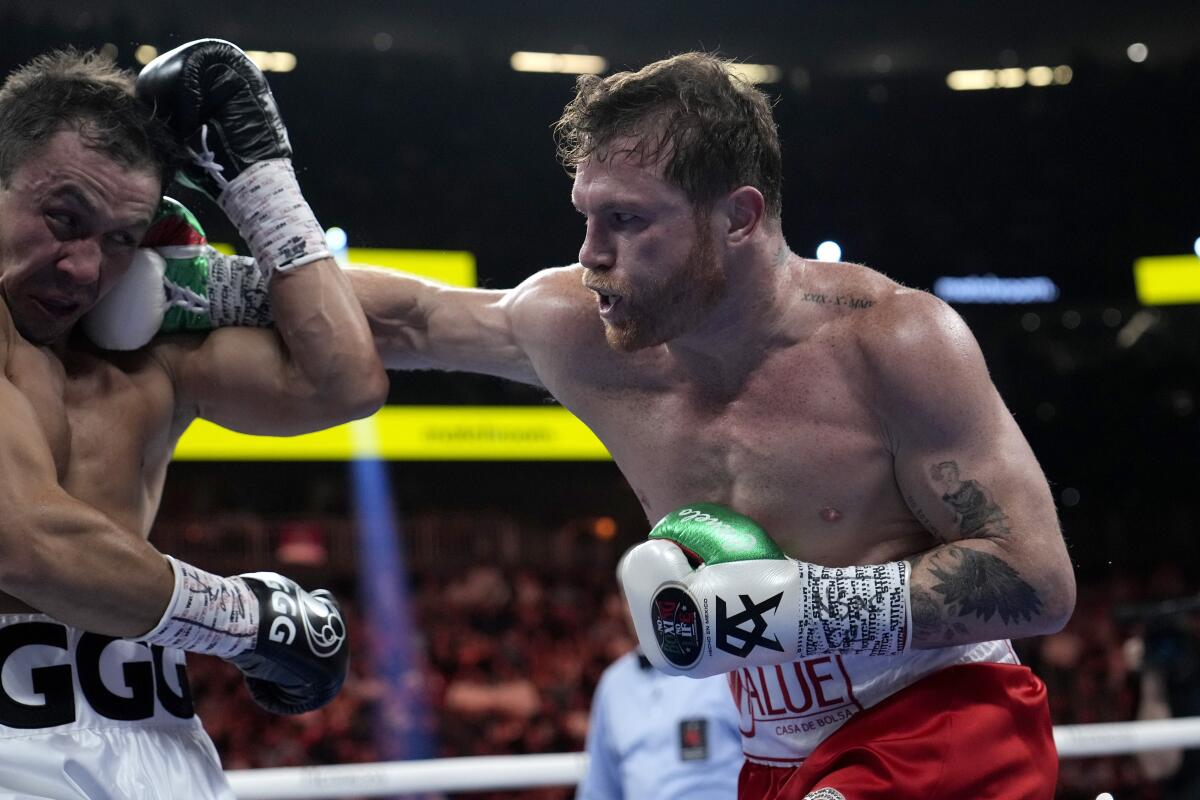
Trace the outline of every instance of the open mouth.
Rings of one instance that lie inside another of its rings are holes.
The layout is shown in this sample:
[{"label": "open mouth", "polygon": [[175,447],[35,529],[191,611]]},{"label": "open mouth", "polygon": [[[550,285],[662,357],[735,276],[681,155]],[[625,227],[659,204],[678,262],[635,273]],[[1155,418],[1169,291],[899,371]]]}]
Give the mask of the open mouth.
[{"label": "open mouth", "polygon": [[620,302],[621,298],[619,295],[607,294],[603,292],[597,291],[599,309],[601,313],[608,313]]}]

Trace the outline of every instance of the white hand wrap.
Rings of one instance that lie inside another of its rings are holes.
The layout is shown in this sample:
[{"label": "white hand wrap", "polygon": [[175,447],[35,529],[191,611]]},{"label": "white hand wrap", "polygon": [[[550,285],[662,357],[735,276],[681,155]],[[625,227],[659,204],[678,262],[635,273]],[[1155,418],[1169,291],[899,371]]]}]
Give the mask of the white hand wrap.
[{"label": "white hand wrap", "polygon": [[300,191],[291,162],[287,159],[273,159],[255,163],[226,186],[218,199],[218,203],[245,239],[260,268],[268,272],[286,271],[332,255],[326,246],[324,233]]},{"label": "white hand wrap", "polygon": [[780,664],[821,654],[893,655],[904,651],[910,640],[909,567],[905,562],[828,569],[792,559],[753,559],[692,568],[682,550],[671,541],[651,540],[633,549],[620,565],[620,576],[644,654],[659,669],[669,674],[705,677],[745,667]]},{"label": "white hand wrap", "polygon": [[176,577],[173,595],[159,623],[139,640],[152,644],[229,658],[251,649],[256,642],[259,620],[259,603],[252,590],[240,578],[225,578],[205,571],[166,555]]}]

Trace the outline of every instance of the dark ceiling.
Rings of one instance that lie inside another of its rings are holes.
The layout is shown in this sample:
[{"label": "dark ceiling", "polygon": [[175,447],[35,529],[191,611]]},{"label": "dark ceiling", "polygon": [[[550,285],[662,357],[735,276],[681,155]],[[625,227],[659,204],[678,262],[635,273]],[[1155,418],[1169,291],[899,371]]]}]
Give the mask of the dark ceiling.
[{"label": "dark ceiling", "polygon": [[206,34],[231,39],[249,49],[372,50],[376,34],[387,33],[395,53],[463,59],[505,57],[514,50],[578,51],[603,55],[616,65],[633,67],[675,51],[715,48],[736,59],[802,67],[818,75],[870,74],[879,55],[888,55],[896,72],[1068,63],[1073,59],[1116,62],[1125,58],[1125,47],[1138,40],[1149,44],[1154,60],[1179,60],[1194,55],[1200,44],[1200,3],[1192,1],[1127,2],[1071,0],[1067,2],[956,2],[949,0],[914,2],[783,2],[779,0],[666,2],[621,0],[606,2],[466,2],[462,0],[401,2],[213,2],[101,0],[63,0],[35,3],[25,0],[3,0],[0,9],[71,31],[120,22],[133,41],[140,36],[183,41]]}]

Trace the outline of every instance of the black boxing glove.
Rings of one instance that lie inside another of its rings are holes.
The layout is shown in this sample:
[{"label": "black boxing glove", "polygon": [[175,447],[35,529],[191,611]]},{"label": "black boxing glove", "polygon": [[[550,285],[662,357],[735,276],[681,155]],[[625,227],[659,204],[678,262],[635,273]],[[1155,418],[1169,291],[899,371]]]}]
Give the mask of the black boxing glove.
[{"label": "black boxing glove", "polygon": [[236,576],[247,584],[259,602],[259,622],[257,639],[253,649],[228,659],[244,673],[248,689],[258,704],[270,711],[281,714],[297,714],[317,709],[331,701],[341,688],[348,671],[349,651],[346,641],[346,627],[336,600],[325,590],[307,592],[292,580],[274,573],[254,573]]},{"label": "black boxing glove", "polygon": [[264,74],[237,46],[219,39],[202,39],[187,43],[157,57],[143,68],[136,80],[136,96],[155,110],[155,115],[164,120],[191,152],[196,162],[182,172],[181,181],[216,200],[231,181],[256,162],[291,157],[292,153],[286,130]]},{"label": "black boxing glove", "polygon": [[175,577],[175,590],[157,625],[139,640],[149,643],[218,656],[240,667],[252,696],[262,706],[273,713],[296,714],[321,708],[337,694],[347,675],[349,656],[345,624],[336,600],[325,590],[307,592],[287,577],[267,572],[221,577],[166,555]]},{"label": "black boxing glove", "polygon": [[202,39],[184,44],[157,57],[143,68],[136,81],[135,94],[164,120],[191,152],[193,162],[177,176],[180,181],[206,194],[223,208],[247,242],[253,255],[264,270],[285,270],[330,256],[322,230],[301,194],[290,161],[292,151],[284,125],[263,72],[236,46],[220,39]]}]

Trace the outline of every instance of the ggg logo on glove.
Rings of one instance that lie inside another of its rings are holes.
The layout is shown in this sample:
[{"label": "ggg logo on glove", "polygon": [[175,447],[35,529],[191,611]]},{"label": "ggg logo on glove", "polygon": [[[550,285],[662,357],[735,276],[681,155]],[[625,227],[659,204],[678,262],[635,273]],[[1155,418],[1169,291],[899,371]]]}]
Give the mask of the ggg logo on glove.
[{"label": "ggg logo on glove", "polygon": [[657,593],[652,604],[651,613],[657,642],[665,658],[674,665],[681,668],[690,668],[699,659],[703,637],[702,626],[697,605],[690,595],[679,586],[668,586]]},{"label": "ggg logo on glove", "polygon": [[302,617],[306,635],[311,651],[320,658],[329,657],[338,652],[346,638],[346,628],[338,608],[331,603],[322,602],[324,592],[318,589],[303,600],[303,612]]}]

